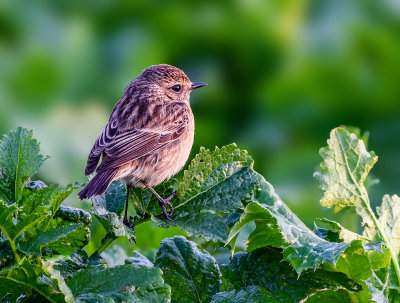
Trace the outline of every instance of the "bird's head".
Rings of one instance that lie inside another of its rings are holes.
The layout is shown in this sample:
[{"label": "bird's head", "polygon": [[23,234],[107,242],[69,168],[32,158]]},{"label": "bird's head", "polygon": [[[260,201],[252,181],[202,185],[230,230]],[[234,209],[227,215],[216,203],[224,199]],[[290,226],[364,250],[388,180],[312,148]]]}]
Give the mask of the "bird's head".
[{"label": "bird's head", "polygon": [[190,81],[186,74],[180,69],[176,67],[170,65],[164,64],[154,65],[147,68],[142,72],[141,76],[148,83],[155,85],[156,89],[158,89],[160,93],[165,95],[169,98],[173,100],[177,100],[189,102],[190,94],[194,89],[207,85],[207,83],[202,82],[198,82],[194,83]]}]

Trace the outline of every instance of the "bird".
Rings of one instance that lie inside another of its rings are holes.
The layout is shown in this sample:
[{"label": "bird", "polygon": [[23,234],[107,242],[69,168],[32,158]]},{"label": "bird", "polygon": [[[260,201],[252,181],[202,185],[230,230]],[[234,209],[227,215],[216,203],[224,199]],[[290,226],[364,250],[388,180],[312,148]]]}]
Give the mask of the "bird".
[{"label": "bird", "polygon": [[194,118],[190,104],[190,96],[192,91],[208,84],[203,82],[191,82],[183,70],[168,64],[161,64],[148,67],[126,87],[123,95],[113,108],[109,118],[95,142],[89,154],[85,171],[85,175],[96,174],[78,194],[80,200],[87,199],[104,193],[112,182],[116,180],[124,180],[126,184],[125,212],[123,222],[126,226],[131,227],[132,217],[128,220],[127,215],[130,187],[148,188],[158,201],[164,216],[167,220],[174,221],[171,217],[174,211],[170,200],[174,197],[175,192],[166,198],[162,197],[152,188],[157,185],[177,174],[184,166],[188,159],[194,140]]}]

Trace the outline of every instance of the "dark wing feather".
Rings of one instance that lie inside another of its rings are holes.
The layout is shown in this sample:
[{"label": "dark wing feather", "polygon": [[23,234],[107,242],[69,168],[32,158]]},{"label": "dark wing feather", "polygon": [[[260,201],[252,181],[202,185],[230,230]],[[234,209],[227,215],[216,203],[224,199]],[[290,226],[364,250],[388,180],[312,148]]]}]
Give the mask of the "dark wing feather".
[{"label": "dark wing feather", "polygon": [[89,155],[85,171],[85,175],[88,175],[94,172],[96,168],[99,161],[101,155],[108,144],[110,144],[115,137],[117,133],[118,129],[118,123],[114,120],[110,120],[104,127],[102,131],[96,141]]},{"label": "dark wing feather", "polygon": [[189,121],[188,113],[184,105],[177,108],[175,106],[175,112],[169,116],[160,118],[161,120],[156,124],[158,128],[150,129],[131,129],[117,135],[112,141],[108,143],[103,151],[107,155],[96,171],[99,172],[105,170],[116,168],[124,164],[139,158],[155,151],[162,147],[163,147],[180,138],[187,128]]}]

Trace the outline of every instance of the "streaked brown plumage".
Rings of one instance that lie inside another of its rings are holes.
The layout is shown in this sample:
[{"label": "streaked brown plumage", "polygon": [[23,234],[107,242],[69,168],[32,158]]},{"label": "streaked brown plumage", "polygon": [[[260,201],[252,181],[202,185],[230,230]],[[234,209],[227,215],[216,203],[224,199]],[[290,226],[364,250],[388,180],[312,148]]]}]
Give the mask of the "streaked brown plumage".
[{"label": "streaked brown plumage", "polygon": [[[173,211],[170,201],[172,195],[165,200],[151,188],[174,175],[182,169],[188,158],[193,143],[194,133],[194,119],[189,102],[191,90],[206,85],[205,83],[192,83],[183,71],[178,68],[164,64],[148,67],[135,79],[128,85],[123,96],[116,104],[113,109],[108,122],[97,139],[89,155],[85,172],[86,176],[96,171],[96,174],[78,195],[80,199],[87,199],[93,196],[103,194],[113,180],[123,179],[127,182],[127,203],[130,186],[139,187],[148,187],[158,199],[163,212],[168,220]],[[126,217],[128,204],[126,204],[124,223],[130,225]],[[167,205],[170,209],[170,214],[166,210]],[[102,160],[99,166],[100,155]]]}]

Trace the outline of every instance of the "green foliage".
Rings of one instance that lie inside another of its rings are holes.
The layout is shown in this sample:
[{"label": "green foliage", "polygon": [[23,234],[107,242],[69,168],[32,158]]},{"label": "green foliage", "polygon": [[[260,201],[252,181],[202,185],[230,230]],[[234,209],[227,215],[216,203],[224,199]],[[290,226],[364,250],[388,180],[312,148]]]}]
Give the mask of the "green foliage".
[{"label": "green foliage", "polygon": [[326,241],[315,234],[301,222],[279,198],[273,190],[271,185],[264,181],[264,183],[260,183],[260,187],[255,193],[255,200],[260,202],[251,202],[246,208],[238,223],[232,228],[228,241],[233,238],[242,230],[244,226],[251,222],[256,222],[256,229],[250,234],[248,242],[248,251],[261,247],[268,246],[282,247],[284,251],[285,260],[289,261],[299,274],[310,268],[314,268],[323,263],[327,262],[335,264],[340,257],[345,251],[349,244],[345,242],[339,243]]},{"label": "green foliage", "polygon": [[48,270],[44,265],[42,257],[58,254],[68,255],[73,251],[86,245],[89,239],[91,218],[85,211],[68,208],[59,209],[62,202],[80,185],[75,184],[64,187],[57,185],[46,186],[43,182],[29,182],[30,178],[35,174],[45,158],[39,154],[39,145],[36,140],[32,139],[32,132],[19,127],[16,132],[11,132],[0,140],[0,168],[1,172],[0,179],[1,192],[0,197],[0,241],[1,245],[0,256],[1,261],[0,268],[1,283],[0,292],[0,297],[6,296],[7,300],[12,301],[23,295],[31,295],[38,300],[43,297],[52,302],[72,302],[73,298],[69,289],[65,284],[63,278]]},{"label": "green foliage", "polygon": [[29,177],[35,174],[43,162],[45,158],[39,154],[39,145],[35,139],[32,139],[32,131],[28,131],[22,128],[18,128],[17,131],[11,131],[8,135],[4,135],[0,143],[0,169],[0,198],[9,203],[18,203],[22,196],[22,192],[25,184]]},{"label": "green foliage", "polygon": [[[336,292],[342,289],[347,289],[350,297],[357,297],[359,293],[362,289],[360,285],[351,280],[341,273],[333,272],[320,268],[305,272],[299,277],[295,270],[287,263],[282,261],[282,253],[281,249],[264,247],[251,252],[239,252],[234,254],[230,263],[221,267],[227,290],[214,297],[213,302],[246,302],[243,300],[248,299],[252,302],[299,302],[317,293],[322,290],[329,290]],[[233,301],[226,301],[228,297]]]},{"label": "green foliage", "polygon": [[77,302],[120,302],[126,300],[136,302],[148,302],[152,300],[157,300],[157,302],[166,302],[170,294],[170,289],[168,285],[164,285],[161,270],[157,268],[147,268],[143,267],[139,268],[129,264],[118,266],[111,268],[96,265],[91,265],[77,273],[71,279],[66,282],[74,295]]},{"label": "green foliage", "polygon": [[121,219],[121,215],[125,205],[125,199],[126,195],[125,190],[125,186],[120,182],[113,182],[107,190],[105,194],[101,196],[97,196],[92,199],[93,203],[91,212],[99,221],[106,231],[109,237],[117,237],[126,236],[129,240],[135,238],[134,230],[124,225]]},{"label": "green foliage", "polygon": [[73,296],[62,278],[50,275],[38,260],[24,258],[24,260],[19,264],[0,271],[0,281],[1,285],[0,292],[0,297],[7,296],[7,300],[10,302],[14,302],[21,296],[30,295],[37,300],[41,300],[46,299],[52,302],[73,302]]},{"label": "green foliage", "polygon": [[320,181],[321,187],[324,191],[324,195],[321,201],[321,205],[328,207],[334,207],[334,211],[338,212],[344,208],[349,207],[354,207],[363,220],[363,226],[365,226],[365,233],[369,233],[371,229],[376,228],[370,213],[367,208],[370,207],[367,190],[365,184],[369,173],[378,158],[373,152],[368,152],[363,141],[358,139],[356,135],[348,132],[347,130],[338,128],[333,130],[328,141],[328,147],[320,149],[320,154],[324,160],[321,164],[320,171],[315,173],[315,177]]},{"label": "green foliage", "polygon": [[145,267],[152,268],[153,266],[153,264],[144,256],[138,252],[136,251],[134,251],[134,257],[130,257],[125,260],[125,263],[128,264],[132,264],[136,267]]},{"label": "green foliage", "polygon": [[127,262],[127,264],[109,268],[105,260],[95,254],[89,258],[85,250],[76,250],[67,261],[57,261],[55,267],[65,279],[67,285],[75,297],[76,302],[119,302],[123,301],[132,302],[166,302],[170,296],[170,287],[164,283],[161,270],[152,266],[151,262],[147,260],[151,266],[138,266],[138,264]]},{"label": "green foliage", "polygon": [[[373,152],[368,152],[362,140],[347,130],[338,127],[332,131],[326,148],[320,149],[323,160],[320,169],[315,175],[324,191],[321,205],[335,208],[336,213],[345,208],[353,208],[362,218],[364,228],[362,234],[346,229],[337,222],[323,218],[315,220],[314,231],[307,227],[287,206],[263,177],[252,169],[253,161],[247,153],[232,145],[211,151],[202,149],[185,172],[181,182],[172,179],[156,187],[157,192],[166,197],[177,189],[177,196],[172,200],[175,210],[172,223],[164,218],[156,200],[147,189],[133,189],[128,201],[134,204],[133,217],[134,226],[150,220],[163,227],[179,226],[194,238],[203,237],[202,246],[222,250],[229,245],[233,257],[225,264],[218,264],[213,256],[182,236],[177,236],[163,240],[153,262],[138,252],[122,261],[122,265],[110,267],[100,254],[116,239],[122,237],[141,240],[139,235],[122,223],[126,192],[123,182],[114,182],[103,196],[94,198],[91,212],[107,232],[98,249],[90,256],[82,248],[89,242],[91,218],[87,212],[60,204],[79,184],[64,186],[55,185],[46,186],[42,181],[28,182],[32,175],[20,176],[38,171],[39,147],[29,131],[21,129],[4,137],[0,144],[2,152],[21,149],[21,157],[16,163],[11,155],[2,159],[2,165],[0,208],[0,257],[2,262],[0,273],[0,299],[14,301],[21,296],[31,301],[70,302],[319,302],[400,302],[400,275],[398,259],[400,248],[400,201],[398,197],[385,195],[375,214],[370,205],[367,188],[368,174],[377,159]],[[245,251],[235,252],[238,238],[247,237]],[[17,163],[30,163],[30,156],[35,169]],[[11,179],[9,173],[18,171],[19,176]]]},{"label": "green foliage", "polygon": [[[144,195],[142,189],[139,196],[135,190],[135,204],[140,205],[141,209],[148,212],[147,218],[150,217],[158,226],[166,228],[177,226],[183,229],[190,235],[198,237],[203,237],[208,240],[223,242],[227,238],[229,221],[224,217],[243,206],[242,201],[250,196],[252,189],[257,181],[251,167],[254,162],[246,151],[239,150],[235,144],[231,144],[220,149],[216,148],[213,152],[202,148],[199,154],[194,158],[189,167],[184,173],[183,179],[179,184],[176,197],[173,201],[174,209],[173,222],[165,220],[159,208],[154,208],[157,202]],[[176,185],[175,181],[170,181],[163,185],[156,187],[156,191],[163,196],[168,196]],[[142,215],[146,219],[146,214]],[[138,220],[133,223],[141,222]]]},{"label": "green foliage", "polygon": [[230,168],[235,169],[236,167],[253,166],[253,159],[248,155],[247,151],[238,149],[235,144],[230,144],[232,145],[225,146],[220,149],[217,147],[214,152],[201,148],[200,151],[192,161],[188,169],[184,172],[184,176],[179,188],[177,195],[182,199],[188,200],[189,199],[220,181],[222,181],[228,177],[221,169],[217,171],[221,164],[225,164],[225,170],[228,170],[227,164],[231,163]]},{"label": "green foliage", "polygon": [[400,252],[400,198],[396,195],[390,196],[386,194],[383,198],[382,206],[377,207],[378,221],[379,225],[382,229],[382,234],[385,234],[389,243],[392,248],[394,255],[398,256]]},{"label": "green foliage", "polygon": [[220,272],[216,261],[208,252],[204,252],[198,249],[195,243],[187,241],[183,236],[177,236],[162,241],[158,252],[156,255],[155,265],[163,270],[165,280],[174,290],[172,297],[173,302],[207,302],[212,295],[219,291],[220,283]]}]

